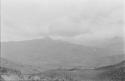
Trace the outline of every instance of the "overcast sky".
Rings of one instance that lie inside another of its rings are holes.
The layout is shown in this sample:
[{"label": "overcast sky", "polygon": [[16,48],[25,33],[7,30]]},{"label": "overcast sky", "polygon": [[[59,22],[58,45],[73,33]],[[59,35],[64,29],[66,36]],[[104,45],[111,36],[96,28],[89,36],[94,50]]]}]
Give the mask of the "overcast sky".
[{"label": "overcast sky", "polygon": [[17,41],[28,40],[46,36],[50,36],[54,39],[59,39],[77,41],[77,42],[86,41],[106,40],[115,37],[123,37],[123,28],[124,23],[123,18],[123,0],[2,0],[2,18],[1,35],[2,41]]}]

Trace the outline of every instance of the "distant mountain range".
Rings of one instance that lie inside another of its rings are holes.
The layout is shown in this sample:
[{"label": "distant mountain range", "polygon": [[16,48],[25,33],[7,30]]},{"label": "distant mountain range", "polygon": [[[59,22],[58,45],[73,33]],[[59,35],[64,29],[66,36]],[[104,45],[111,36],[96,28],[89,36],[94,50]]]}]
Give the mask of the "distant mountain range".
[{"label": "distant mountain range", "polygon": [[79,66],[85,68],[92,68],[96,67],[105,66],[118,63],[119,62],[125,59],[123,44],[122,39],[114,39],[108,42],[109,44],[105,46],[96,47],[92,47],[80,45],[74,44],[59,40],[54,40],[50,38],[45,38],[43,39],[39,39],[23,41],[13,42],[2,42],[1,45],[1,56],[14,62],[20,63],[25,65],[30,65],[38,67],[42,68],[40,69],[43,70],[47,70],[49,69],[61,67],[68,68],[76,66]]}]

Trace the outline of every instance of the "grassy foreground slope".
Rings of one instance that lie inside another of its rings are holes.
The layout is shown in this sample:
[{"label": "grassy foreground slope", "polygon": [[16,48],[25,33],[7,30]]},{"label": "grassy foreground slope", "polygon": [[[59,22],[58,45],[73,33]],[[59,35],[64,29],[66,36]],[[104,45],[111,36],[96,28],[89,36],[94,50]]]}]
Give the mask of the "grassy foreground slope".
[{"label": "grassy foreground slope", "polygon": [[[29,75],[28,76],[24,74],[21,70],[22,69],[17,68],[15,64],[15,67],[14,65],[12,70],[12,67],[6,66],[0,66],[0,78],[3,79],[7,79],[1,75],[5,74],[5,75],[10,78],[11,75],[13,75],[16,77],[12,77],[11,80],[13,79],[17,81],[21,80],[20,79],[24,81],[44,81],[42,80],[49,81],[125,81],[125,61],[123,61],[121,62],[120,63],[108,66],[101,67],[97,68],[89,69],[83,69],[79,67],[73,67],[69,69],[61,68],[55,69],[51,69],[46,71],[40,72],[36,72],[32,73]],[[18,66],[18,67],[23,68],[26,66],[22,67]],[[4,80],[2,81],[6,81],[8,80]],[[15,69],[13,68],[16,67]]]}]

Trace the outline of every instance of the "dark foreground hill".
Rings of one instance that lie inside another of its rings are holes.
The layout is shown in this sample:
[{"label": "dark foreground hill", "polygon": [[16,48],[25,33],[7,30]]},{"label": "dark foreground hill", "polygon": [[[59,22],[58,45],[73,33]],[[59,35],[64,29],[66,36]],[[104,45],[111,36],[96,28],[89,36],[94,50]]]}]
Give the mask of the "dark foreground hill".
[{"label": "dark foreground hill", "polygon": [[101,70],[105,72],[102,72],[100,75],[99,73],[99,78],[104,79],[109,79],[113,81],[125,81],[125,61],[122,61],[121,63],[114,65],[107,66],[98,68],[97,70]]}]

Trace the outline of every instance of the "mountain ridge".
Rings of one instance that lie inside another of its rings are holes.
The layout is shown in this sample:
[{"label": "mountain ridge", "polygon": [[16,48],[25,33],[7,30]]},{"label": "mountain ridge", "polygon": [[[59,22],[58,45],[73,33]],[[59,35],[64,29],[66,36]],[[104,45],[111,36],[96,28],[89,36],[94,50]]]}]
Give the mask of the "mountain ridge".
[{"label": "mountain ridge", "polygon": [[[58,67],[66,67],[79,66],[83,65],[83,67],[88,68],[90,67],[91,68],[96,66],[97,65],[96,61],[97,62],[101,61],[98,59],[102,58],[101,60],[106,58],[108,57],[117,56],[112,58],[113,59],[114,59],[118,57],[114,62],[108,58],[109,60],[104,64],[106,65],[109,63],[107,62],[114,64],[120,61],[125,58],[124,57],[123,45],[121,42],[117,41],[117,44],[115,43],[111,45],[104,47],[103,46],[99,48],[94,47],[90,47],[81,45],[72,44],[64,41],[55,40],[49,39],[51,38],[47,38],[45,39],[40,39],[28,41],[19,42],[14,42],[2,43],[1,46],[2,53],[1,53],[3,58],[4,57],[13,61],[21,62],[24,63],[37,66],[38,65],[43,66],[43,69],[47,69],[47,67],[55,68]],[[103,61],[107,61],[105,60],[102,61],[102,63],[98,63],[99,65],[102,64],[103,67]],[[16,59],[13,59],[14,58]]]}]

